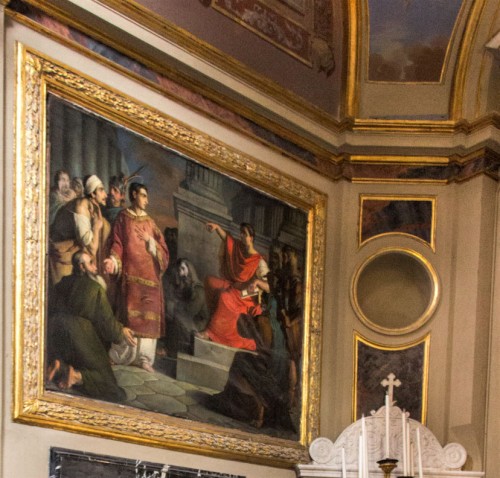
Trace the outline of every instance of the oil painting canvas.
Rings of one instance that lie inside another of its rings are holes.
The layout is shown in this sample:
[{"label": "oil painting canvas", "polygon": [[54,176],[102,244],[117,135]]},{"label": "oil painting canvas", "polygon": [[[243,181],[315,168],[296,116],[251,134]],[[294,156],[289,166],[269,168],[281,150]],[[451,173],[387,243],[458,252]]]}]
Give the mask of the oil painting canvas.
[{"label": "oil painting canvas", "polygon": [[193,161],[53,96],[48,96],[49,166],[49,211],[47,385],[53,389],[119,403],[187,419],[217,423],[254,432],[265,430],[277,436],[296,438],[300,400],[298,371],[301,358],[301,331],[307,214],[287,205]]}]

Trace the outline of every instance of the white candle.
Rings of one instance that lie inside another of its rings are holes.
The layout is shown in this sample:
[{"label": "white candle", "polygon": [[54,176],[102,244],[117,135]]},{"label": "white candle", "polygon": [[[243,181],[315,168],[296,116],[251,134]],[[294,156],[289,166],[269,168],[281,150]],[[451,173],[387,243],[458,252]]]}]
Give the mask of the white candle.
[{"label": "white candle", "polygon": [[420,430],[418,427],[416,431],[417,443],[417,458],[418,462],[419,478],[423,478],[422,459],[421,447],[420,436]]},{"label": "white candle", "polygon": [[346,448],[342,448],[341,453],[342,474],[342,478],[346,478],[347,477],[346,468],[345,449]]},{"label": "white candle", "polygon": [[413,441],[410,442],[409,457],[409,471],[410,475],[408,475],[414,477],[414,445]]},{"label": "white candle", "polygon": [[385,452],[385,457],[388,458],[390,457],[390,405],[389,396],[387,393],[385,396]]},{"label": "white candle", "polygon": [[363,455],[363,437],[361,433],[359,437],[358,456],[358,478],[364,478],[363,475],[363,462],[364,464]]},{"label": "white candle", "polygon": [[411,463],[411,459],[410,446],[411,448],[410,439],[410,425],[408,417],[406,420],[406,443],[407,447],[406,451],[407,463],[407,471],[408,475],[406,476],[412,476],[411,469],[410,471]]},{"label": "white candle", "polygon": [[368,445],[365,418],[363,414],[362,416],[362,427],[363,449],[363,478],[368,478]]},{"label": "white candle", "polygon": [[407,471],[406,450],[406,424],[405,413],[403,410],[402,415],[402,436],[403,444],[402,442],[403,468],[403,475],[407,477]]}]

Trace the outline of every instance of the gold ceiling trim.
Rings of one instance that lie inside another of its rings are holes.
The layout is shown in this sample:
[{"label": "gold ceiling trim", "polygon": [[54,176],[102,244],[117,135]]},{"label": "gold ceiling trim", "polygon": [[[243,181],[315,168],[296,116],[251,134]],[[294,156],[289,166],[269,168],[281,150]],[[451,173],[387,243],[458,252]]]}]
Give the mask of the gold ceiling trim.
[{"label": "gold ceiling trim", "polygon": [[[174,99],[226,126],[230,127],[301,163],[308,167],[321,172],[324,168],[318,167],[318,161],[327,164],[339,164],[347,155],[332,152],[334,147],[320,146],[314,138],[305,136],[257,113],[251,106],[247,106],[237,100],[216,92],[201,82],[173,68],[133,51],[127,49],[108,35],[72,17],[61,9],[42,0],[23,0],[48,15],[80,31],[143,64],[154,71],[209,99],[235,113],[240,114],[255,123],[316,156],[317,162],[310,162],[272,143],[220,118],[215,115],[188,102],[182,96],[173,94],[141,76],[87,49],[73,40],[65,38],[21,14],[7,8],[5,13],[17,21],[81,53],[86,56],[146,85],[166,96]],[[349,116],[338,123],[329,116],[330,125],[319,119],[320,124],[331,129],[333,134],[352,132],[378,133],[388,135],[400,133],[410,133],[418,135],[438,134],[443,135],[453,135],[459,133],[472,134],[486,127],[500,128],[500,114],[493,113],[472,122],[467,121],[400,120],[355,119]],[[352,48],[349,54],[344,55],[344,59],[349,66],[345,91],[348,99],[347,110],[352,110],[357,108],[355,91],[359,86],[355,77],[356,53]],[[346,35],[358,48],[357,34],[358,30],[357,25],[348,24]],[[348,1],[349,12],[345,12],[345,16],[356,14],[359,0]],[[125,2],[121,0],[101,0],[106,4],[119,4],[131,8],[135,2]],[[169,25],[175,34],[183,38],[192,36],[174,26]]]},{"label": "gold ceiling trim", "polygon": [[441,165],[450,163],[449,157],[435,156],[425,156],[391,155],[350,155],[350,161],[354,163],[357,162],[384,164],[418,164],[416,165],[425,164],[437,164]]},{"label": "gold ceiling trim", "polygon": [[462,165],[468,162],[483,158],[487,158],[491,157],[493,160],[497,155],[496,159],[500,162],[500,155],[488,149],[484,148],[481,148],[477,150],[463,155],[455,154],[450,156],[450,162]]},{"label": "gold ceiling trim", "polygon": [[342,43],[341,56],[341,74],[339,80],[341,82],[341,86],[339,94],[340,101],[339,102],[339,116],[341,123],[346,120],[344,118],[352,116],[348,114],[347,97],[349,90],[349,72],[348,68],[349,62],[349,33],[350,29],[349,24],[349,16],[348,7],[347,7],[341,9],[342,19],[342,34],[341,39]]},{"label": "gold ceiling trim", "polygon": [[408,178],[410,179],[402,178],[366,178],[361,177],[357,178],[352,178],[351,181],[354,184],[408,184],[421,185],[426,184],[445,185],[449,183],[449,180],[433,179],[422,179]]},{"label": "gold ceiling trim", "polygon": [[[482,59],[478,79],[478,85],[482,85],[489,82],[491,71],[495,68],[496,62],[494,61],[490,64],[491,55],[485,54]],[[498,2],[495,12],[494,12],[488,33],[488,38],[492,38],[496,35],[500,17],[500,2]],[[476,89],[474,113],[475,118],[479,116],[481,110],[482,96],[484,92],[482,86],[478,86]],[[488,44],[486,46],[488,49]]]},{"label": "gold ceiling trim", "polygon": [[463,111],[463,96],[465,92],[465,85],[473,43],[477,33],[480,18],[484,9],[486,0],[475,0],[472,4],[468,19],[460,45],[456,63],[455,74],[452,83],[450,95],[450,99],[449,114],[451,119],[457,121],[462,117]]},{"label": "gold ceiling trim", "polygon": [[362,31],[361,25],[360,4],[361,0],[347,0],[347,22],[346,23],[348,31],[346,36],[348,40],[347,47],[343,50],[343,54],[347,57],[347,70],[346,93],[345,101],[346,107],[346,116],[353,118],[357,118],[358,110],[359,88],[360,88],[359,73],[357,66],[360,55],[360,43],[359,38]]},{"label": "gold ceiling trim", "polygon": [[401,120],[379,119],[357,119],[353,121],[352,131],[391,133],[402,132],[406,133],[435,134],[445,134],[452,135],[461,133],[469,135],[487,127],[493,127],[500,130],[500,114],[496,113],[491,113],[471,122],[463,119],[459,121],[449,120]]},{"label": "gold ceiling trim", "polygon": [[[308,102],[297,95],[259,74],[233,58],[207,43],[199,39],[185,30],[166,20],[133,0],[100,0],[100,3],[133,20],[162,37],[174,42],[190,53],[205,60],[254,86],[260,91],[274,98],[278,98],[282,103],[334,130],[338,129],[338,121],[320,108]],[[47,0],[24,0],[29,3],[46,4]]]}]

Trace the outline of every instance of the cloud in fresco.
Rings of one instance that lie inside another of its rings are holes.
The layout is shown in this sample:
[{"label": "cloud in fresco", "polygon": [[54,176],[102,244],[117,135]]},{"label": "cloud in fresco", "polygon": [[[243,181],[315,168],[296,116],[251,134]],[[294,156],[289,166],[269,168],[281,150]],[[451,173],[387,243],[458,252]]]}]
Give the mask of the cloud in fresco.
[{"label": "cloud in fresco", "polygon": [[463,0],[369,0],[370,43],[369,74],[369,79],[375,81],[439,81],[448,42]]}]

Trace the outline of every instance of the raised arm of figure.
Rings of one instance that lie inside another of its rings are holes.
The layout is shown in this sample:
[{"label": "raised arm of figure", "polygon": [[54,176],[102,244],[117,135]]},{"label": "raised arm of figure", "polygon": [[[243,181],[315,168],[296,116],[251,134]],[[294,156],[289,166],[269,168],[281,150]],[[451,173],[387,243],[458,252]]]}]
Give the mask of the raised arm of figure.
[{"label": "raised arm of figure", "polygon": [[206,222],[206,227],[207,231],[211,233],[215,230],[219,236],[222,240],[226,240],[227,234],[218,224],[209,222],[207,224]]}]

